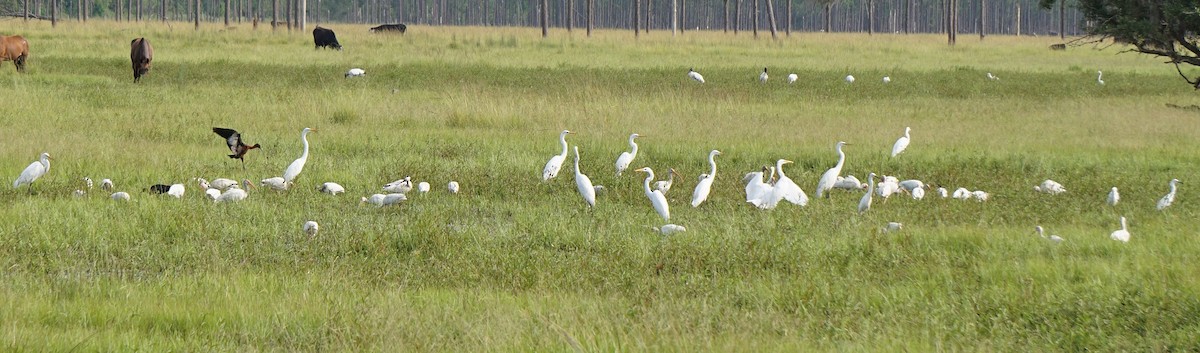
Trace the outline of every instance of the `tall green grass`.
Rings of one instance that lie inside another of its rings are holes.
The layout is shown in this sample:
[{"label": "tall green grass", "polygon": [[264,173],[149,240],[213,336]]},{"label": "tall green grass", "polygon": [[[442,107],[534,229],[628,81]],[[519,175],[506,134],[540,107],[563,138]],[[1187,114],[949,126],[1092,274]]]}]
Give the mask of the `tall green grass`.
[{"label": "tall green grass", "polygon": [[[0,348],[21,351],[207,350],[212,351],[499,351],[1054,350],[1200,350],[1200,286],[1193,266],[1199,252],[1193,186],[1200,167],[1197,113],[1167,106],[1196,104],[1195,95],[1168,65],[1108,47],[1048,51],[1052,39],[994,36],[948,48],[939,36],[794,34],[777,42],[715,33],[651,34],[635,41],[623,32],[556,32],[544,40],[532,29],[411,27],[408,35],[369,35],[367,26],[332,24],[346,51],[313,50],[309,33],[157,24],[67,23],[56,29],[12,21],[11,31],[28,37],[32,52],[28,74],[1,67],[0,173],[13,178],[43,150],[55,156],[50,172],[30,191],[3,189],[0,199]],[[848,141],[845,172],[862,177],[870,172],[992,192],[989,202],[895,196],[860,216],[854,211],[861,192],[835,192],[832,199],[761,212],[743,202],[741,175],[782,158],[795,160],[786,173],[811,195],[820,173],[834,164],[836,141]],[[683,174],[669,194],[673,219],[689,231],[663,238],[648,229],[663,224],[644,197],[637,172],[615,178],[612,164],[631,132],[644,134],[634,167],[675,168]],[[189,181],[191,177],[261,179],[278,175],[300,152],[302,127],[314,127],[311,158],[293,191],[256,190],[241,204],[212,204]],[[608,188],[588,210],[573,188],[570,164],[557,179],[540,183],[541,166],[560,149],[555,138],[562,128],[577,131],[567,141],[581,147],[583,171]],[[434,184],[434,191],[388,209],[359,205],[358,199],[405,175]],[[133,84],[127,55],[130,38],[147,36],[155,47],[154,67],[141,84]],[[697,209],[686,205],[710,149],[720,149],[718,177],[709,201]],[[227,152],[212,126],[233,127],[264,147],[248,154],[245,171]],[[134,201],[116,204],[98,189],[82,200],[70,196],[82,177],[112,178]],[[145,193],[150,184],[188,182],[189,192],[181,201]],[[1183,179],[1177,203],[1164,213],[1153,209],[1171,177]],[[1129,218],[1133,241],[1125,245],[1107,239],[1121,215]],[[913,143],[899,159],[886,156],[906,125],[913,127]],[[1032,186],[1048,178],[1064,183],[1070,192],[1056,196],[1033,193]],[[332,197],[314,191],[322,181],[339,181],[350,193]],[[1035,224],[1067,239],[1056,246],[1033,235]],[[320,221],[322,232],[311,240],[299,230],[304,220]],[[1108,208],[1103,198],[1111,186],[1121,187],[1122,204]],[[710,81],[700,86],[684,77],[691,66]],[[879,233],[888,220],[906,224],[900,233]],[[364,79],[343,79],[350,66],[367,69]],[[451,179],[464,185],[459,196],[443,191]],[[774,78],[764,86],[755,81],[764,65]],[[802,77],[794,86],[781,81],[791,71]],[[1094,71],[1104,69],[1107,85],[1097,86]]]}]

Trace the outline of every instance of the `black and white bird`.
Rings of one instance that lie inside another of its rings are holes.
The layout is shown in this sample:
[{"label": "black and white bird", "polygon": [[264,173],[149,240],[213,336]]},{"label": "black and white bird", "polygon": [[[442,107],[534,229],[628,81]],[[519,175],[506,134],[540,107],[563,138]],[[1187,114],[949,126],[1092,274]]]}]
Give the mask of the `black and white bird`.
[{"label": "black and white bird", "polygon": [[241,135],[238,131],[231,129],[214,127],[212,131],[222,137],[225,138],[227,146],[232,153],[229,158],[242,160],[243,169],[245,170],[244,157],[249,150],[261,148],[260,144],[246,145],[243,140]]},{"label": "black and white bird", "polygon": [[768,81],[769,77],[766,66],[763,70],[762,72],[759,76],[759,82],[761,83],[765,83]]},{"label": "black and white bird", "polygon": [[687,75],[689,78],[694,80],[700,83],[705,83],[705,79],[704,78],[700,73],[696,72],[693,68],[689,68],[689,71]]}]

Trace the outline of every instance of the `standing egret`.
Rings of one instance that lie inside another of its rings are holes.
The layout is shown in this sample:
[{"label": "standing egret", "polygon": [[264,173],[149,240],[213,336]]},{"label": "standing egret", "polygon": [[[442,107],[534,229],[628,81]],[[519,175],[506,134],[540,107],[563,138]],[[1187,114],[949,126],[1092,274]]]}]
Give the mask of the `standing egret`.
[{"label": "standing egret", "polygon": [[617,159],[615,163],[616,171],[616,176],[621,176],[624,170],[628,168],[637,155],[639,149],[635,139],[641,136],[636,133],[632,133],[627,140],[632,150],[628,152],[622,152]]},{"label": "standing egret", "polygon": [[662,181],[655,181],[653,189],[659,191],[665,195],[669,191],[673,184],[673,179],[677,174],[673,168],[669,168],[668,173],[668,180]]},{"label": "standing egret", "polygon": [[112,194],[111,197],[114,201],[128,201],[131,199],[131,195],[126,192],[121,191],[123,192],[117,192]]},{"label": "standing egret", "polygon": [[710,192],[712,184],[715,178],[716,169],[715,156],[722,153],[718,150],[712,150],[707,158],[711,168],[710,173],[702,175],[694,191],[691,203],[692,207],[697,207],[706,200]]},{"label": "standing egret", "polygon": [[891,156],[894,157],[903,152],[908,146],[910,142],[910,134],[911,128],[906,126],[904,136],[897,139],[893,146]]},{"label": "standing egret", "polygon": [[650,184],[655,177],[653,171],[648,167],[644,167],[636,171],[648,173],[644,181],[644,193],[650,200],[654,209],[664,220],[669,221],[669,206],[665,197],[661,192],[651,189]]},{"label": "standing egret", "polygon": [[455,194],[459,193],[460,189],[460,184],[456,181],[449,181],[447,185],[448,190],[451,194]]},{"label": "standing egret", "polygon": [[303,224],[302,228],[305,233],[310,237],[314,237],[318,234],[319,230],[319,226],[317,222],[313,221],[308,221]]},{"label": "standing egret", "polygon": [[797,81],[798,77],[798,75],[794,73],[792,73],[787,76],[787,82],[788,84],[792,84]]},{"label": "standing egret", "polygon": [[571,133],[569,130],[563,130],[560,135],[561,154],[553,156],[546,164],[543,171],[543,182],[555,177],[558,173],[568,153],[568,146],[564,138]]},{"label": "standing egret", "polygon": [[1162,210],[1170,206],[1174,202],[1177,188],[1176,184],[1181,182],[1177,179],[1172,179],[1169,183],[1170,191],[1158,201],[1157,206],[1157,210]]},{"label": "standing egret", "polygon": [[345,78],[366,76],[365,75],[365,70],[364,70],[360,68],[351,68],[346,72],[344,76]]},{"label": "standing egret", "polygon": [[301,156],[292,162],[286,169],[283,174],[283,179],[287,182],[292,182],[302,171],[309,155],[309,142],[307,138],[308,133],[318,131],[315,129],[305,127],[302,131],[303,152]]},{"label": "standing egret", "polygon": [[326,182],[318,187],[318,191],[325,193],[331,194],[332,195],[336,195],[340,193],[344,193],[345,191],[344,187],[337,183],[333,182]]},{"label": "standing egret", "polygon": [[999,77],[994,75],[990,72],[989,71],[986,75],[986,76],[989,80],[996,81],[1000,80],[1000,78]]},{"label": "standing egret", "polygon": [[845,161],[845,155],[842,149],[847,143],[843,141],[841,141],[836,144],[836,150],[839,156],[838,161],[835,166],[826,171],[819,180],[816,190],[816,196],[819,198],[827,194],[826,192],[832,189],[840,173]]},{"label": "standing egret", "polygon": [[1110,192],[1107,197],[1107,204],[1111,206],[1115,206],[1119,201],[1120,197],[1119,195],[1118,188],[1116,187],[1112,187]]},{"label": "standing egret", "polygon": [[1127,228],[1127,222],[1124,216],[1120,217],[1121,229],[1114,231],[1110,234],[1111,239],[1123,242],[1129,242],[1131,235]]},{"label": "standing egret", "polygon": [[1035,191],[1046,193],[1054,195],[1066,192],[1067,190],[1059,183],[1053,180],[1047,179],[1040,184],[1034,187]]},{"label": "standing egret", "polygon": [[244,156],[250,150],[260,148],[262,147],[257,143],[251,146],[246,145],[243,141],[241,135],[238,131],[231,129],[214,127],[211,131],[226,139],[227,147],[234,154],[228,155],[229,158],[242,160],[243,169],[245,169]]},{"label": "standing egret", "polygon": [[574,162],[574,169],[575,181],[578,190],[585,201],[590,207],[594,207],[596,199],[596,191],[589,177],[581,172],[579,168],[579,160],[580,158],[578,146],[574,146],[575,157]]},{"label": "standing egret", "polygon": [[701,74],[693,70],[695,69],[689,67],[689,71],[687,75],[690,78],[700,83],[705,83],[705,80]]},{"label": "standing egret", "polygon": [[882,82],[885,84],[892,82],[890,76],[885,76],[882,78]]},{"label": "standing egret", "polygon": [[1064,240],[1060,236],[1054,235],[1046,236],[1044,233],[1044,229],[1040,226],[1035,226],[1035,230],[1038,235],[1044,239],[1051,241],[1055,243],[1060,243]]},{"label": "standing egret", "polygon": [[431,187],[429,183],[427,182],[419,182],[417,186],[418,192],[422,193],[426,193],[430,191]]},{"label": "standing egret", "polygon": [[1097,70],[1099,71],[1097,71],[1098,74],[1097,81],[1099,85],[1104,85],[1105,83],[1105,82],[1102,78],[1102,71]]},{"label": "standing egret", "polygon": [[853,83],[855,80],[854,76],[850,75],[847,75],[844,80],[845,80],[846,83]]},{"label": "standing egret", "polygon": [[784,200],[800,206],[807,206],[809,199],[802,189],[788,177],[783,171],[783,165],[789,163],[794,163],[789,160],[781,159],[777,161],[776,169],[779,171],[779,179],[774,186],[767,200],[766,205],[768,209],[773,208],[777,205],[780,200]]},{"label": "standing egret", "polygon": [[26,167],[14,182],[13,185],[14,189],[18,188],[22,185],[30,184],[30,189],[32,193],[32,183],[45,174],[50,168],[50,160],[51,158],[49,153],[42,153],[38,161],[35,161]]},{"label": "standing egret", "polygon": [[762,83],[766,83],[768,80],[769,76],[767,72],[767,68],[765,66],[762,72],[759,76],[759,82]]},{"label": "standing egret", "polygon": [[858,209],[859,214],[866,212],[870,208],[874,191],[874,181],[875,173],[870,173],[868,176],[868,188],[866,192],[859,202]]}]

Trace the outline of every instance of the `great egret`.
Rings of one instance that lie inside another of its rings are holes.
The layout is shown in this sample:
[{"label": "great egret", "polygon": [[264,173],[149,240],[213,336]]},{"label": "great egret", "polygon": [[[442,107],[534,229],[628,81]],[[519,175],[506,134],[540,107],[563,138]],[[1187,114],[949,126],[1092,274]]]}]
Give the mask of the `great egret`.
[{"label": "great egret", "polygon": [[227,157],[234,159],[238,159],[242,161],[243,170],[245,169],[244,156],[250,150],[262,147],[257,143],[251,146],[246,145],[243,140],[241,135],[238,131],[231,129],[214,127],[212,131],[226,139],[227,147],[233,153]]},{"label": "great egret", "polygon": [[1044,233],[1044,229],[1040,226],[1035,226],[1035,230],[1038,235],[1044,239],[1051,241],[1055,243],[1060,243],[1064,240],[1060,236],[1054,235],[1046,236]]},{"label": "great egret", "polygon": [[546,164],[543,170],[543,175],[542,177],[544,182],[556,176],[561,168],[568,152],[568,146],[565,140],[565,137],[572,132],[564,129],[560,134],[559,138],[561,147],[561,154],[553,156]]},{"label": "great egret", "polygon": [[327,193],[332,195],[336,195],[340,193],[344,193],[345,191],[344,187],[337,183],[333,182],[326,182],[321,185],[317,188],[320,192]]},{"label": "great egret", "polygon": [[677,174],[673,168],[669,168],[668,173],[668,180],[662,181],[664,180],[656,181],[654,185],[653,189],[659,191],[665,195],[669,191],[673,184],[673,179]]},{"label": "great egret", "polygon": [[624,171],[628,168],[637,155],[639,149],[635,139],[641,136],[636,133],[632,133],[628,139],[628,143],[632,150],[628,152],[622,152],[617,159],[615,163],[616,171],[616,176],[621,176]]},{"label": "great egret", "polygon": [[1177,183],[1181,182],[1177,179],[1172,179],[1169,183],[1170,191],[1158,201],[1157,206],[1157,210],[1162,210],[1170,206],[1174,202],[1177,188]]},{"label": "great egret", "polygon": [[870,208],[874,191],[874,181],[875,173],[870,173],[868,176],[868,188],[865,194],[860,200],[858,206],[858,210],[859,214],[866,212]]},{"label": "great egret", "polygon": [[1120,217],[1121,229],[1114,231],[1110,234],[1111,239],[1123,242],[1129,242],[1131,235],[1127,228],[1127,222],[1124,216]]},{"label": "great egret", "polygon": [[319,230],[319,226],[317,222],[313,221],[308,221],[303,224],[302,228],[305,233],[310,237],[314,237],[318,234]]},{"label": "great egret", "polygon": [[693,68],[689,68],[689,71],[687,75],[690,78],[700,83],[705,83],[705,80],[701,74],[693,70]]},{"label": "great egret", "polygon": [[1115,206],[1119,201],[1120,197],[1119,195],[1118,188],[1116,187],[1112,187],[1110,192],[1107,197],[1107,204],[1111,206]]},{"label": "great egret", "polygon": [[999,77],[994,75],[990,72],[989,71],[986,75],[989,80],[996,81],[1000,80],[1000,78]]},{"label": "great egret", "polygon": [[111,197],[114,201],[129,201],[131,198],[130,194],[126,193],[128,192],[117,192],[112,194]]},{"label": "great egret", "polygon": [[843,141],[841,141],[836,144],[836,150],[839,156],[838,161],[835,166],[826,171],[819,180],[816,190],[816,196],[819,198],[826,194],[831,189],[836,182],[836,178],[839,176],[845,160],[845,155],[842,149],[847,143]]},{"label": "great egret", "polygon": [[311,132],[316,132],[316,129],[308,128],[307,127],[302,130],[301,136],[303,144],[303,151],[302,155],[291,163],[286,169],[283,174],[283,179],[288,182],[292,182],[302,171],[309,155],[309,142],[307,139],[307,135]]},{"label": "great egret", "polygon": [[670,216],[669,211],[669,206],[665,197],[661,192],[651,189],[650,184],[654,178],[654,173],[650,167],[644,167],[636,170],[641,172],[645,172],[647,176],[644,181],[644,193],[651,202],[654,209],[664,220],[669,221]]},{"label": "great egret", "polygon": [[853,83],[855,80],[854,76],[850,75],[847,75],[844,80],[845,80],[846,83]]},{"label": "great egret", "polygon": [[685,232],[686,228],[682,226],[674,224],[667,224],[658,229],[657,229],[660,234],[664,235],[668,235],[679,232]]},{"label": "great egret", "polygon": [[410,176],[406,176],[405,178],[399,179],[383,186],[383,191],[390,193],[408,193],[413,187]]},{"label": "great egret", "polygon": [[792,73],[787,76],[787,82],[788,84],[792,84],[797,81],[798,77],[798,75],[794,73]]},{"label": "great egret", "polygon": [[1056,195],[1068,191],[1061,184],[1053,180],[1047,179],[1040,184],[1034,187],[1035,191]]},{"label": "great egret", "polygon": [[111,191],[114,187],[114,182],[110,179],[106,178],[101,180],[100,187],[103,190],[107,191]]},{"label": "great egret", "polygon": [[26,184],[30,185],[30,189],[32,192],[32,183],[49,171],[50,167],[50,160],[51,158],[49,153],[42,153],[39,158],[39,160],[34,162],[27,166],[13,183],[14,189]]},{"label": "great egret", "polygon": [[882,229],[884,233],[888,233],[895,232],[903,229],[903,224],[899,222],[888,222],[883,229]]},{"label": "great egret", "polygon": [[594,207],[596,199],[596,191],[589,177],[581,172],[579,168],[579,160],[580,158],[578,146],[574,146],[575,156],[574,163],[575,182],[577,186],[577,189],[585,201],[590,207]]},{"label": "great egret", "polygon": [[712,184],[715,178],[716,169],[715,156],[722,153],[718,150],[712,150],[707,158],[711,168],[709,173],[702,175],[694,191],[691,203],[692,207],[697,207],[707,199],[711,189]]},{"label": "great egret", "polygon": [[761,171],[749,173],[747,176],[748,181],[745,188],[746,196],[746,201],[760,208],[764,206],[766,200],[770,195],[774,187],[763,181],[763,174],[767,169],[765,166]]},{"label": "great egret", "polygon": [[460,184],[456,181],[449,181],[447,185],[448,190],[451,194],[455,194],[459,193],[460,189]]},{"label": "great egret", "polygon": [[885,76],[882,78],[882,82],[885,84],[886,84],[891,82],[890,76]]},{"label": "great egret", "polygon": [[292,183],[286,180],[282,177],[274,177],[261,180],[261,185],[279,191],[284,191],[288,189]]},{"label": "great egret", "polygon": [[427,182],[419,182],[417,186],[418,192],[422,193],[426,193],[430,191],[431,187],[429,183]]},{"label": "great egret", "polygon": [[1102,71],[1098,70],[1097,72],[1098,74],[1097,81],[1099,85],[1104,85],[1105,83],[1105,82],[1102,78]]},{"label": "great egret", "polygon": [[789,160],[781,159],[777,161],[776,168],[779,173],[779,180],[774,186],[767,200],[765,208],[772,209],[778,204],[780,200],[784,200],[800,206],[806,206],[809,200],[807,196],[800,187],[784,174],[782,165],[793,162]]},{"label": "great egret", "polygon": [[356,77],[364,76],[366,71],[360,68],[350,68],[345,74],[345,78]]},{"label": "great egret", "polygon": [[767,68],[765,66],[762,72],[759,76],[759,82],[762,83],[766,83],[768,80],[769,76],[767,72]]},{"label": "great egret", "polygon": [[965,200],[969,199],[972,195],[971,191],[965,188],[960,187],[954,191],[952,197],[961,200]]},{"label": "great egret", "polygon": [[908,146],[910,142],[910,134],[911,128],[906,126],[904,136],[897,139],[893,146],[891,156],[894,157],[903,152]]}]

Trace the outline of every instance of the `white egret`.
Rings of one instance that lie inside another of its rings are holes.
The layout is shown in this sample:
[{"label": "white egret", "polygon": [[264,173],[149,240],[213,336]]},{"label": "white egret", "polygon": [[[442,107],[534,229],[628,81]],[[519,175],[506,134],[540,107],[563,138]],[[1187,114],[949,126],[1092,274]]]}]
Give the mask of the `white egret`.
[{"label": "white egret", "polygon": [[382,194],[374,194],[368,197],[362,197],[360,203],[367,203],[372,204],[378,206],[383,206],[383,201],[386,195]]},{"label": "white egret", "polygon": [[882,229],[884,233],[888,233],[895,232],[903,229],[903,224],[899,222],[888,222],[883,229]]},{"label": "white egret", "polygon": [[882,82],[885,84],[892,82],[890,76],[885,76],[882,78]]},{"label": "white egret", "polygon": [[799,206],[807,206],[809,199],[800,187],[784,174],[783,169],[783,165],[789,163],[794,163],[789,160],[781,159],[777,161],[776,169],[779,171],[779,180],[774,186],[767,200],[765,208],[774,208],[780,200],[785,200]]},{"label": "white egret", "polygon": [[543,170],[543,181],[547,181],[557,175],[568,153],[568,146],[565,140],[565,137],[572,132],[564,129],[560,134],[559,138],[561,147],[561,154],[553,156],[546,164]]},{"label": "white egret", "polygon": [[448,190],[451,194],[455,194],[459,193],[460,189],[460,184],[456,181],[449,181],[447,185]]},{"label": "white egret", "polygon": [[843,189],[850,190],[859,190],[867,188],[867,184],[863,183],[853,175],[849,175],[845,177],[838,176],[836,182],[834,183],[833,188]]},{"label": "white egret", "polygon": [[407,193],[412,190],[412,186],[411,177],[407,176],[406,177],[392,182],[384,185],[382,190],[389,193]]},{"label": "white egret", "polygon": [[1040,226],[1035,226],[1035,230],[1038,235],[1044,239],[1051,241],[1055,243],[1060,243],[1064,240],[1060,236],[1054,235],[1046,236],[1044,233],[1044,229]]},{"label": "white egret", "polygon": [[911,128],[906,126],[904,136],[897,139],[893,146],[891,156],[894,157],[903,152],[908,146],[910,142],[910,134]]},{"label": "white egret", "polygon": [[1105,83],[1105,82],[1102,78],[1102,71],[1097,70],[1099,71],[1097,71],[1098,74],[1097,81],[1099,85],[1104,85]]},{"label": "white egret", "polygon": [[844,80],[845,80],[846,83],[853,83],[855,80],[854,76],[850,75],[847,75]]},{"label": "white egret", "polygon": [[207,188],[209,189],[205,189],[205,194],[211,199],[215,201],[220,195],[221,197],[221,191],[217,189],[213,188]]},{"label": "white egret", "polygon": [[365,70],[364,70],[360,68],[351,68],[344,74],[345,78],[366,76],[365,75]]},{"label": "white egret", "polygon": [[430,191],[431,187],[429,183],[427,182],[419,182],[417,186],[418,192],[422,193],[426,193]]},{"label": "white egret", "polygon": [[659,191],[665,195],[669,191],[673,184],[673,179],[677,174],[673,168],[669,168],[668,173],[668,180],[655,181],[653,189]]},{"label": "white egret", "polygon": [[693,70],[693,68],[689,68],[689,71],[687,75],[690,78],[700,83],[705,83],[705,80],[701,74]]},{"label": "white egret", "polygon": [[773,186],[775,185],[777,180],[776,175],[776,167],[774,166],[770,166],[768,167],[769,173],[769,175],[766,180],[766,183]]},{"label": "white egret", "polygon": [[13,183],[14,190],[22,185],[30,185],[30,189],[32,192],[32,183],[49,171],[51,158],[49,153],[42,153],[38,161],[35,161],[26,167]]},{"label": "white egret", "polygon": [[858,207],[859,214],[866,212],[870,208],[874,191],[874,181],[875,173],[870,173],[868,176],[868,189],[864,195],[860,200]]},{"label": "white egret", "polygon": [[1110,234],[1111,239],[1123,242],[1129,242],[1131,235],[1127,228],[1127,222],[1124,216],[1120,217],[1121,229],[1114,231]]},{"label": "white egret", "polygon": [[101,180],[100,187],[103,190],[107,191],[111,191],[114,187],[114,182],[110,179],[105,178]]},{"label": "white egret", "polygon": [[759,76],[759,82],[762,83],[766,83],[768,80],[769,76],[766,67],[765,66],[762,72]]},{"label": "white egret", "polygon": [[657,229],[660,234],[664,235],[668,235],[679,232],[686,232],[686,227],[674,224],[665,224],[661,228]]},{"label": "white egret", "polygon": [[651,189],[650,184],[654,178],[654,173],[650,167],[644,167],[636,171],[648,173],[644,181],[644,193],[651,202],[654,209],[663,219],[669,221],[670,216],[669,211],[669,206],[665,197],[661,192]]},{"label": "white egret", "polygon": [[375,194],[368,198],[366,197],[362,198],[362,202],[369,203],[380,207],[397,204],[402,201],[408,200],[405,194],[395,193],[390,193],[388,194]]},{"label": "white egret", "polygon": [[83,180],[85,184],[87,189],[90,190],[93,186],[93,182],[91,178],[89,177],[83,177],[82,180]]},{"label": "white egret", "polygon": [[716,169],[715,156],[722,153],[718,150],[712,150],[707,158],[710,165],[710,173],[702,174],[697,186],[695,187],[691,203],[692,207],[697,207],[707,199],[711,189],[712,184],[715,178]]},{"label": "white egret", "polygon": [[238,182],[234,180],[225,178],[219,178],[214,180],[210,183],[210,187],[223,191],[228,189],[232,187],[236,187],[238,184]]},{"label": "white egret", "polygon": [[986,75],[989,80],[996,81],[1000,80],[1000,78],[999,77],[994,75],[990,72],[989,71]]},{"label": "white egret", "polygon": [[1059,183],[1052,180],[1048,179],[1044,181],[1039,185],[1034,186],[1034,190],[1040,192],[1046,193],[1054,195],[1066,192],[1067,190]]},{"label": "white egret", "polygon": [[321,185],[317,188],[320,192],[327,193],[332,195],[336,195],[340,193],[344,193],[345,191],[344,187],[337,183],[333,182],[326,182]]},{"label": "white egret", "polygon": [[1107,197],[1107,204],[1111,206],[1115,206],[1119,201],[1120,197],[1119,195],[1118,188],[1116,187],[1112,187],[1110,192]]},{"label": "white egret", "polygon": [[977,199],[977,201],[981,202],[986,201],[990,198],[990,193],[981,190],[977,190],[972,192],[971,196]]},{"label": "white egret", "polygon": [[916,200],[922,200],[924,197],[926,192],[924,187],[922,187],[918,188],[912,189],[911,194],[912,198]]},{"label": "white egret", "polygon": [[[244,200],[248,195],[247,191],[237,187],[236,186],[232,186],[218,196],[214,198],[214,202],[234,202]],[[247,188],[255,187],[249,180],[243,180],[242,184]]]},{"label": "white egret", "polygon": [[313,221],[308,221],[303,224],[302,229],[308,236],[313,237],[317,235],[319,231],[319,226],[317,222]]},{"label": "white egret", "polygon": [[788,84],[792,84],[797,81],[798,77],[798,75],[794,73],[792,73],[787,76],[787,82]]},{"label": "white egret", "polygon": [[126,193],[128,192],[117,192],[112,194],[111,197],[114,201],[129,201],[131,198],[130,194]]},{"label": "white egret", "polygon": [[919,180],[913,179],[908,180],[900,181],[898,183],[899,188],[903,190],[908,192],[912,192],[917,189],[925,188],[925,183]]},{"label": "white egret", "polygon": [[745,188],[746,196],[746,201],[760,208],[764,206],[766,200],[771,194],[774,187],[768,184],[763,181],[763,174],[768,168],[763,167],[762,171],[749,173],[747,177],[748,181]]},{"label": "white egret", "polygon": [[835,166],[826,171],[819,180],[815,193],[818,198],[828,194],[827,193],[833,186],[836,182],[836,178],[839,176],[845,160],[845,154],[841,148],[848,143],[841,141],[836,144],[836,150],[839,156],[838,161]]},{"label": "white egret", "polygon": [[184,184],[173,184],[168,188],[167,194],[176,198],[182,198],[186,190]]},{"label": "white egret", "polygon": [[936,193],[942,198],[947,198],[948,196],[948,191],[944,187],[940,187],[936,189]]},{"label": "white egret", "polygon": [[284,191],[288,189],[292,183],[287,181],[282,177],[274,177],[261,180],[261,185],[279,191]]},{"label": "white egret", "polygon": [[574,146],[575,157],[574,162],[575,183],[579,192],[588,206],[594,207],[596,199],[596,191],[589,177],[581,172],[579,168],[579,160],[580,158],[578,146]]},{"label": "white egret", "polygon": [[628,143],[632,150],[628,152],[622,152],[617,159],[615,163],[616,171],[616,176],[621,176],[623,172],[628,168],[637,155],[639,149],[635,139],[641,136],[636,133],[632,133],[628,139]]},{"label": "white egret", "polygon": [[954,191],[952,197],[956,199],[965,200],[969,199],[972,195],[971,191],[965,188],[960,187]]},{"label": "white egret", "polygon": [[886,199],[900,190],[898,183],[898,179],[892,176],[887,176],[885,175],[880,183],[876,186],[878,195]]},{"label": "white egret", "polygon": [[302,171],[309,155],[309,142],[307,139],[307,135],[311,132],[316,132],[316,129],[309,128],[305,127],[302,131],[303,152],[301,156],[290,164],[283,173],[283,179],[288,182],[292,182]]},{"label": "white egret", "polygon": [[1169,193],[1164,196],[1158,201],[1157,206],[1157,210],[1162,210],[1170,206],[1174,202],[1177,188],[1177,183],[1182,182],[1177,179],[1172,179],[1169,183]]}]

